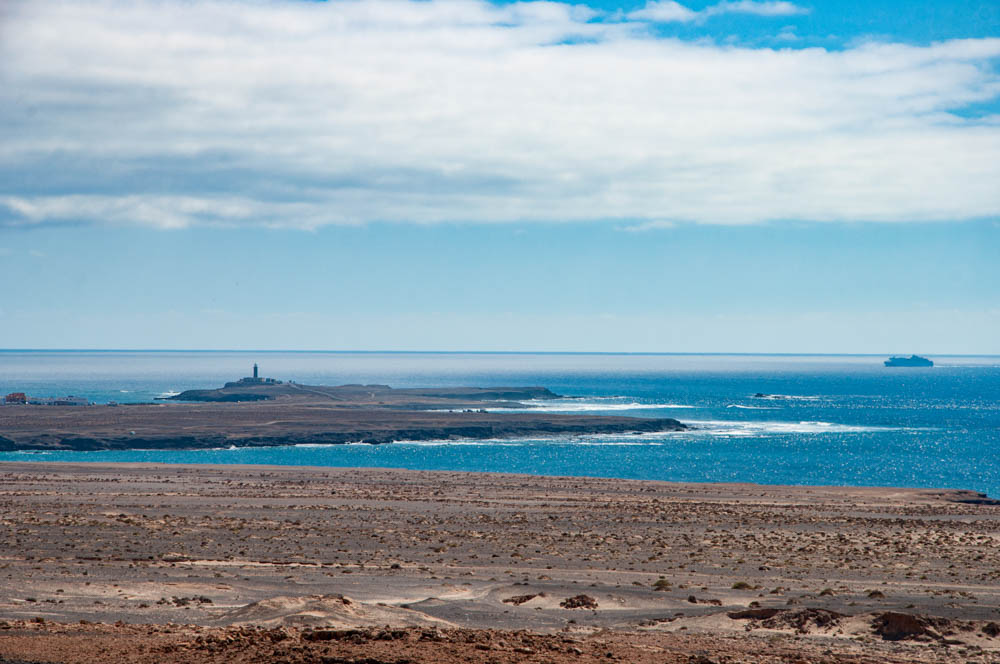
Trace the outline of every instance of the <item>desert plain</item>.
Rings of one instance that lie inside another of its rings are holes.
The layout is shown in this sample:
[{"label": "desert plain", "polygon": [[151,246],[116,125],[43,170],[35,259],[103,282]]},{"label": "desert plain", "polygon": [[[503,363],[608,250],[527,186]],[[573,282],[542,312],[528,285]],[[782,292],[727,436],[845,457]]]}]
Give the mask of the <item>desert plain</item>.
[{"label": "desert plain", "polygon": [[429,662],[715,662],[1000,662],[1000,506],[978,493],[951,490],[697,484],[376,469],[15,462],[0,466],[0,662],[79,664],[214,662],[405,664]]}]

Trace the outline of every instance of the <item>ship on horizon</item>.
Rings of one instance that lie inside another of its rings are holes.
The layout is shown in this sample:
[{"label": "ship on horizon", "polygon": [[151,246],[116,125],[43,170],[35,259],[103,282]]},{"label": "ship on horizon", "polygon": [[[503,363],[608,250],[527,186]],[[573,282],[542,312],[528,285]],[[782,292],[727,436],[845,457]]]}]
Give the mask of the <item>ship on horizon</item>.
[{"label": "ship on horizon", "polygon": [[935,365],[930,359],[913,354],[909,357],[892,356],[883,363],[887,367],[931,367]]}]

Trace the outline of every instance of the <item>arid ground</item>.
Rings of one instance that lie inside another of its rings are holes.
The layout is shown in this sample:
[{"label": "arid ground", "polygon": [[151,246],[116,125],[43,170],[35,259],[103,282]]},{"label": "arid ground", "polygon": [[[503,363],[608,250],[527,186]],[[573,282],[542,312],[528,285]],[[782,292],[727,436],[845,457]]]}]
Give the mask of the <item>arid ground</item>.
[{"label": "arid ground", "polygon": [[0,466],[0,661],[79,663],[241,662],[410,663],[423,662],[1000,662],[1000,507],[968,491],[711,485],[369,469],[178,465],[5,463]]}]

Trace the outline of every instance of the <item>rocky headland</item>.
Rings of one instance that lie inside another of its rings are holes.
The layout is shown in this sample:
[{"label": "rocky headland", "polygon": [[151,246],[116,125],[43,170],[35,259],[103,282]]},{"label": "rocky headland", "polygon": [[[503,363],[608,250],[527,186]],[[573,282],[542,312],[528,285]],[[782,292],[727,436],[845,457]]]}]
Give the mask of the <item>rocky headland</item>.
[{"label": "rocky headland", "polygon": [[598,434],[620,434],[686,430],[686,426],[674,419],[506,411],[530,408],[530,404],[559,397],[542,387],[395,389],[382,385],[309,386],[290,382],[273,385],[232,383],[221,389],[186,391],[167,401],[151,404],[64,407],[21,405],[0,407],[0,451],[33,450],[182,449],[310,444],[387,443],[403,440],[438,440],[504,438]]}]

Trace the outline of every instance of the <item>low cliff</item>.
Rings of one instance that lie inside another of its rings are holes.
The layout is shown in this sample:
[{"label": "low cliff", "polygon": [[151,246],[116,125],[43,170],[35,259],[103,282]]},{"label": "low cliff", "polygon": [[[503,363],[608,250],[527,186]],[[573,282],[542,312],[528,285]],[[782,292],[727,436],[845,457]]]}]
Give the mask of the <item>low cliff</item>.
[{"label": "low cliff", "polygon": [[102,406],[63,408],[40,406],[21,406],[0,408],[0,450],[200,449],[235,446],[271,446],[301,444],[384,443],[405,440],[427,440],[515,438],[684,431],[687,427],[676,420],[534,412],[488,412],[484,409],[467,410],[405,409],[392,405],[375,407],[304,397],[290,397],[252,402],[168,403],[116,407]]}]

